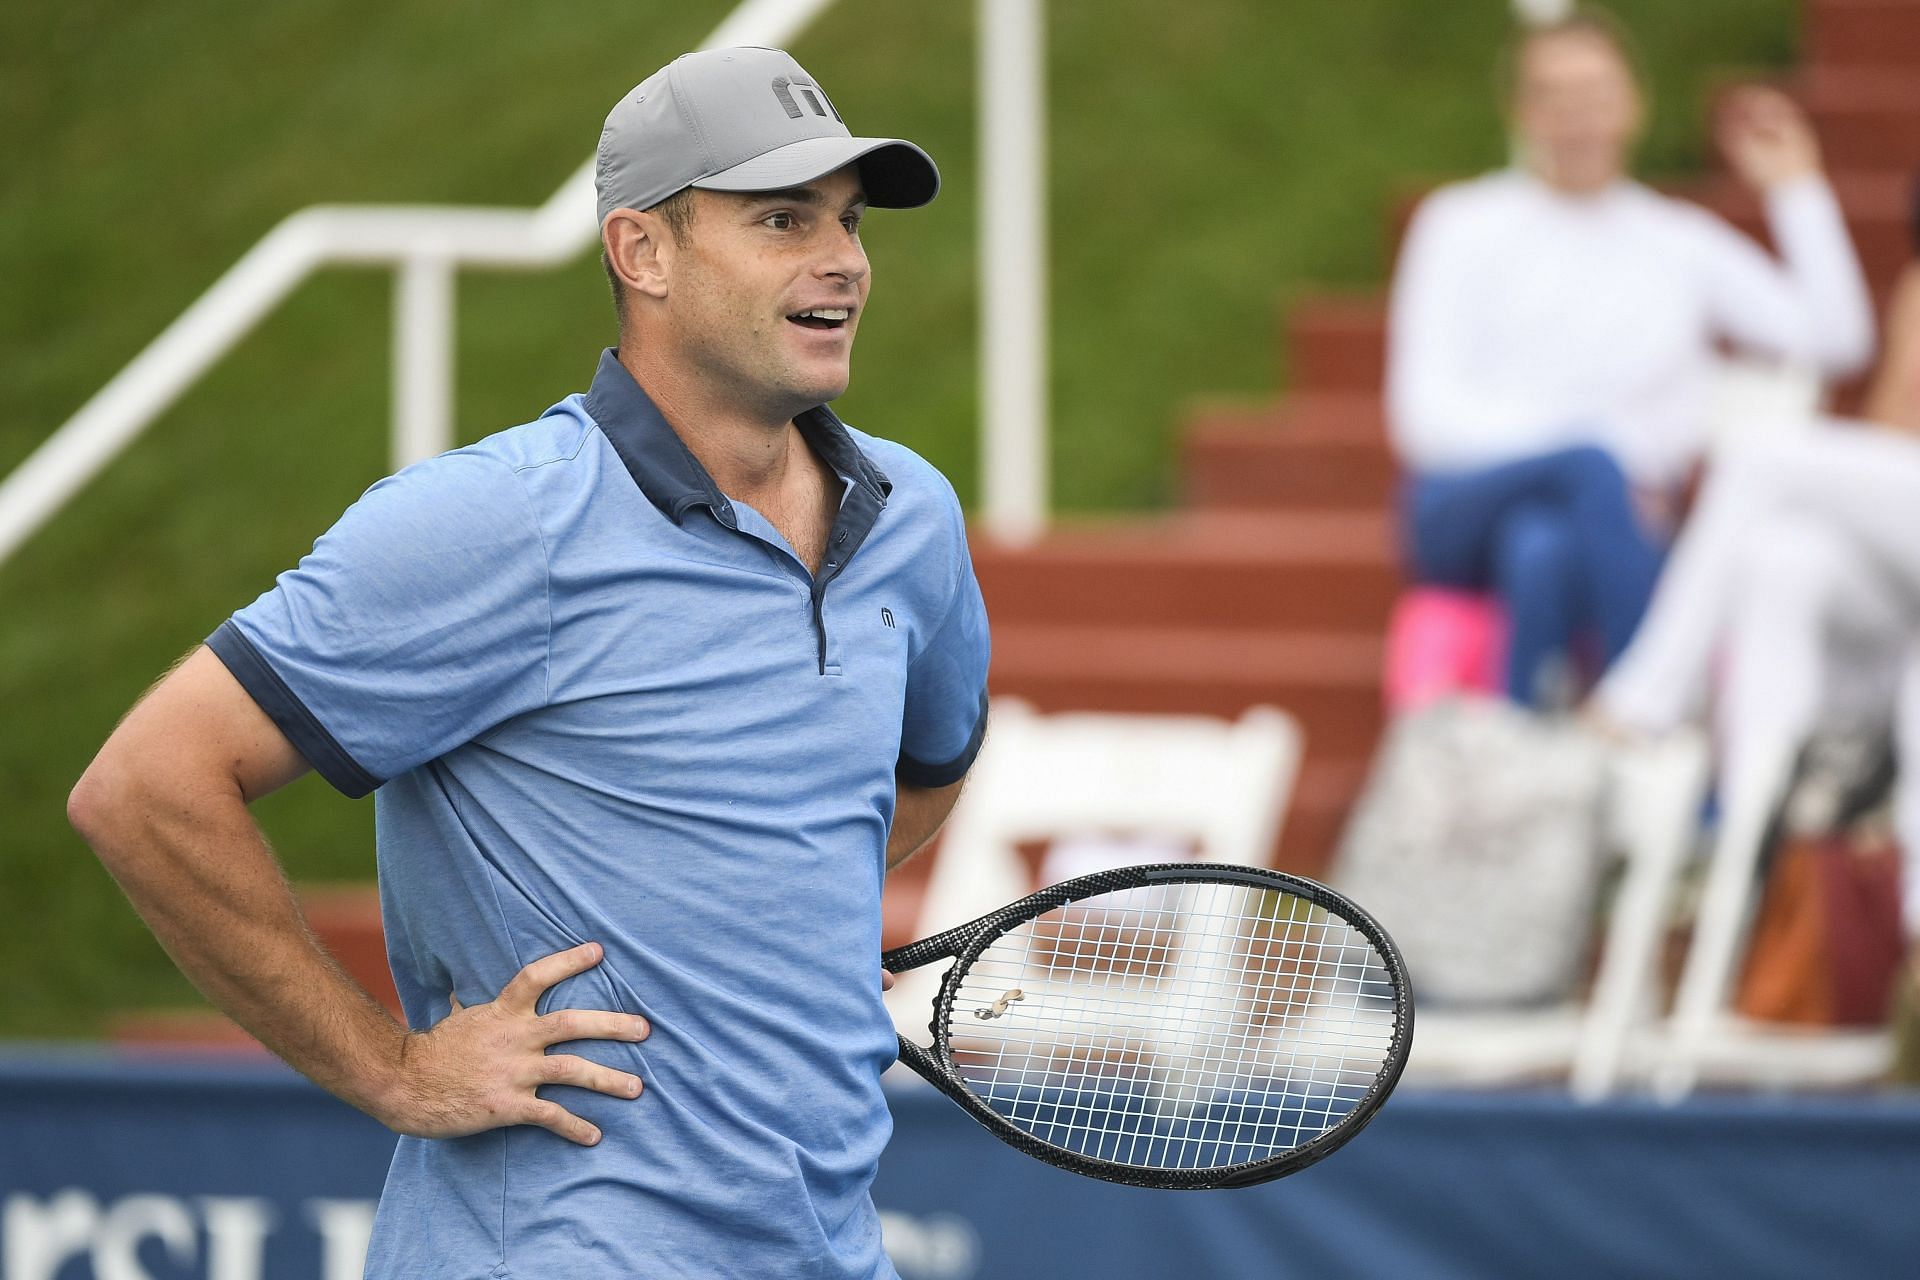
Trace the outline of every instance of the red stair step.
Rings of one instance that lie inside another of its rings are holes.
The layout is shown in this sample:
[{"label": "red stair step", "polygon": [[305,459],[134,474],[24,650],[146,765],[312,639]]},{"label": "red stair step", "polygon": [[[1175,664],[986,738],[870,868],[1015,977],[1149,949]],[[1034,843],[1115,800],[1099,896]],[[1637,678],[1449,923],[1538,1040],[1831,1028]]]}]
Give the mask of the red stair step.
[{"label": "red stair step", "polygon": [[1383,385],[1385,361],[1385,299],[1372,296],[1317,295],[1302,299],[1285,309],[1282,320],[1285,337],[1283,384],[1295,392],[1341,391],[1379,393]]},{"label": "red stair step", "polygon": [[1395,458],[1383,438],[1368,438],[1342,426],[1330,430],[1299,421],[1283,406],[1266,421],[1203,416],[1193,421],[1184,436],[1188,500],[1198,506],[1228,508],[1341,508],[1384,509],[1391,504],[1399,473]]},{"label": "red stair step", "polygon": [[1201,400],[1186,413],[1187,431],[1219,430],[1230,434],[1237,431],[1295,431],[1321,437],[1343,437],[1359,442],[1383,446],[1388,442],[1384,402],[1378,391],[1292,392],[1276,400],[1250,402],[1235,400]]},{"label": "red stair step", "polygon": [[1377,629],[1383,626],[1399,587],[1391,530],[1383,512],[1274,513],[1270,514],[1207,513],[1134,521],[1126,529],[1090,527],[1055,532],[1029,548],[1009,549],[976,537],[972,557],[993,624],[996,652],[1005,627],[1037,623],[1123,629],[1136,627]]},{"label": "red stair step", "polygon": [[1920,5],[1911,0],[1808,0],[1803,9],[1805,60],[1809,65],[1920,69]]},{"label": "red stair step", "polygon": [[1816,66],[1797,78],[1793,90],[1814,120],[1827,166],[1836,171],[1887,170],[1910,172],[1920,164],[1920,65],[1897,71],[1857,67],[1840,73]]},{"label": "red stair step", "polygon": [[1299,719],[1311,750],[1351,756],[1369,752],[1381,728],[1380,686],[1381,641],[1377,631],[1335,632],[1230,631],[1089,626],[996,624],[990,684],[997,694],[1019,696],[1045,711],[1084,710],[1154,713],[1199,713],[1235,718],[1254,705],[1273,705]]}]

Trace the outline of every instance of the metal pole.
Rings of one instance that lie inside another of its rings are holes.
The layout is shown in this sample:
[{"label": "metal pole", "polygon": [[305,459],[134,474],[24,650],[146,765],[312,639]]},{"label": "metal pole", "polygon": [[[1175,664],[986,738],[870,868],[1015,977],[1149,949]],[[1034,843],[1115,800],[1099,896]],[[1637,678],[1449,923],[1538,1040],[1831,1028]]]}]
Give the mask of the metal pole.
[{"label": "metal pole", "polygon": [[979,125],[981,142],[980,297],[982,479],[986,527],[996,538],[1015,543],[1031,541],[1044,530],[1048,511],[1047,355],[1044,146],[1044,16],[1041,0],[979,0]]},{"label": "metal pole", "polygon": [[396,470],[444,451],[452,446],[454,265],[447,257],[418,255],[407,258],[397,271],[394,316],[392,465]]}]

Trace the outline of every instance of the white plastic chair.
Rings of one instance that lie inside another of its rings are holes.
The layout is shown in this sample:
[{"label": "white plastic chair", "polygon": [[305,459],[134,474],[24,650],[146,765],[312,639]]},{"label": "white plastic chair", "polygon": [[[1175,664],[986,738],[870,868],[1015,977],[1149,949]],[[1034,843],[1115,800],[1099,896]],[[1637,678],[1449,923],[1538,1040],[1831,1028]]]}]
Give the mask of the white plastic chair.
[{"label": "white plastic chair", "polygon": [[[1761,887],[1757,868],[1771,814],[1788,788],[1799,743],[1777,743],[1772,750],[1752,752],[1753,777],[1728,779],[1721,793],[1731,800],[1714,843],[1665,1037],[1649,1051],[1654,1093],[1665,1101],[1678,1101],[1703,1081],[1771,1087],[1842,1087],[1870,1083],[1883,1077],[1893,1061],[1893,1041],[1889,1029],[1835,1030],[1776,1026],[1739,1016],[1730,1005],[1735,972],[1748,943]],[[1888,680],[1896,680],[1897,655],[1889,654]]]},{"label": "white plastic chair", "polygon": [[[1015,699],[999,698],[993,704],[987,738],[944,833],[915,932],[918,938],[968,921],[1035,890],[1017,846],[1024,841],[1121,831],[1159,843],[1192,843],[1202,861],[1265,865],[1275,846],[1297,774],[1304,740],[1295,719],[1271,707],[1255,707],[1233,722],[1202,716],[1066,713],[1043,716]],[[939,965],[902,975],[886,999],[897,1027],[907,1036],[924,1039],[939,981]]]},{"label": "white plastic chair", "polygon": [[1704,736],[1690,731],[1622,749],[1615,763],[1612,833],[1627,862],[1605,933],[1601,962],[1579,1032],[1570,1079],[1572,1094],[1581,1101],[1597,1101],[1616,1091],[1632,1071],[1634,1038],[1651,1027],[1656,1014],[1659,961],[1666,935],[1667,912],[1678,873],[1693,846],[1709,774],[1709,752]]},{"label": "white plastic chair", "polygon": [[[1687,1095],[1702,1079],[1769,1086],[1859,1084],[1881,1077],[1891,1060],[1892,1044],[1886,1031],[1818,1032],[1771,1027],[1736,1016],[1729,1007],[1733,977],[1748,935],[1758,893],[1757,866],[1770,816],[1787,784],[1798,744],[1776,744],[1774,751],[1753,753],[1753,777],[1726,780],[1722,795],[1742,798],[1725,812],[1713,846],[1674,1005],[1663,1034],[1639,1053],[1657,1096],[1673,1102]],[[1816,373],[1793,366],[1729,359],[1718,372],[1709,411],[1710,449],[1722,459],[1756,440],[1813,426],[1825,391]]]}]

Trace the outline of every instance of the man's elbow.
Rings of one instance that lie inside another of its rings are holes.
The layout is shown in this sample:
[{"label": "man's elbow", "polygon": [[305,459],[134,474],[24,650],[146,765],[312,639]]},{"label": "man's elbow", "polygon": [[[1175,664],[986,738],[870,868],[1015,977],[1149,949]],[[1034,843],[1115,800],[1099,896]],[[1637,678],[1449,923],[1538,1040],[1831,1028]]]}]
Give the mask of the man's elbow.
[{"label": "man's elbow", "polygon": [[138,753],[126,750],[114,740],[109,740],[72,788],[65,807],[69,823],[115,877],[124,879],[142,850],[151,847],[152,841],[147,838],[170,806],[165,801],[168,786],[180,784],[160,779],[151,768],[143,768]]},{"label": "man's elbow", "polygon": [[66,806],[67,819],[75,831],[104,859],[117,843],[113,835],[125,827],[127,814],[132,808],[130,797],[132,787],[127,767],[118,760],[110,742],[93,760],[70,791]]}]

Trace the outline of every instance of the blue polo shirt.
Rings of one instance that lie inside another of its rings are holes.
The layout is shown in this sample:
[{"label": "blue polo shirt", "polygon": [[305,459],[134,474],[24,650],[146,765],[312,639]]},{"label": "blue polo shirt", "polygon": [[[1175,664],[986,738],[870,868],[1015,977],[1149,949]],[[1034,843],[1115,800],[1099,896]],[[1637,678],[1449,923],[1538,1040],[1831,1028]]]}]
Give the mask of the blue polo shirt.
[{"label": "blue polo shirt", "polygon": [[795,421],[844,489],[817,578],[765,518],[724,495],[609,351],[587,394],[569,397],[532,422],[408,468],[370,488],[274,587],[225,623],[207,643],[320,774],[348,795],[376,794],[378,862],[389,958],[410,1025],[423,1029],[447,1014],[450,990],[467,1006],[490,1000],[527,961],[590,940],[605,944],[603,963],[554,989],[542,1005],[644,1013],[654,1028],[648,1041],[555,1046],[640,1075],[647,1088],[636,1101],[560,1087],[545,1092],[603,1129],[602,1144],[586,1149],[529,1126],[453,1140],[400,1139],[376,1219],[368,1277],[891,1277],[868,1187],[892,1126],[878,1082],[896,1047],[879,988],[880,895],[897,779],[933,787],[963,776],[984,732],[988,629],[952,487],[907,448],[849,429],[823,406]]}]

